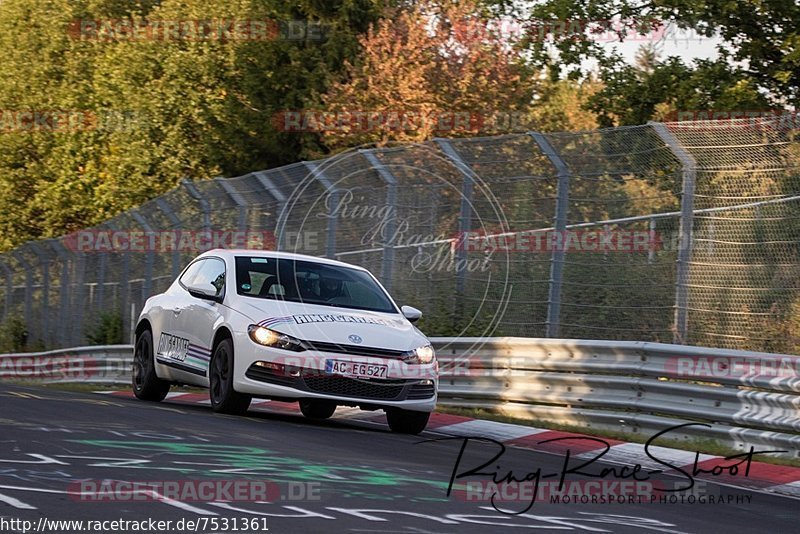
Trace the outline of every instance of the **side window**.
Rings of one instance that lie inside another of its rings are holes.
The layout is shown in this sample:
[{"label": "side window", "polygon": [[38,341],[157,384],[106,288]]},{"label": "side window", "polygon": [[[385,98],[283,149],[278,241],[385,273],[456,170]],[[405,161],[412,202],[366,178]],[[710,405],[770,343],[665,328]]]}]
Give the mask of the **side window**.
[{"label": "side window", "polygon": [[204,264],[208,260],[200,260],[191,264],[185,271],[179,280],[181,284],[185,287],[191,284],[193,280]]},{"label": "side window", "polygon": [[192,284],[203,287],[209,285],[215,288],[217,296],[221,296],[224,292],[225,282],[225,266],[224,261],[216,258],[208,258],[203,262],[204,264],[192,281]]}]

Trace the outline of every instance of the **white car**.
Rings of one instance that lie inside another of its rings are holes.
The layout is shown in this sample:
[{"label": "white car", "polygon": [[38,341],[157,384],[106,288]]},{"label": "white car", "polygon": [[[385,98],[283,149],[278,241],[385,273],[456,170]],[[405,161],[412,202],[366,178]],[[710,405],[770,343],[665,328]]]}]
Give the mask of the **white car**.
[{"label": "white car", "polygon": [[359,407],[366,410],[385,409],[389,427],[396,432],[416,434],[424,429],[437,400],[438,366],[431,343],[413,324],[422,314],[408,305],[400,309],[373,275],[363,268],[336,261],[294,254],[247,250],[211,250],[195,258],[165,292],[148,299],[137,322],[132,384],[135,395],[142,400],[162,401],[173,383],[209,388],[211,405],[216,412],[239,414],[246,412],[253,397],[299,402],[303,415],[320,420],[331,416],[339,405]]}]

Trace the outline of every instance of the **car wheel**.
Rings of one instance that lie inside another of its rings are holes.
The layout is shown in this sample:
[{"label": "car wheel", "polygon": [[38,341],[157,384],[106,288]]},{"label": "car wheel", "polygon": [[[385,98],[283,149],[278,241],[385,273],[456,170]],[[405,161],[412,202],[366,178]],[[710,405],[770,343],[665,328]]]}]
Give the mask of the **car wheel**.
[{"label": "car wheel", "polygon": [[420,412],[394,408],[385,410],[388,424],[391,431],[398,433],[409,434],[415,435],[421,433],[425,428],[428,422],[430,416],[430,412]]},{"label": "car wheel", "polygon": [[214,412],[236,415],[245,414],[252,400],[251,396],[236,392],[233,387],[233,347],[231,339],[223,339],[216,347],[211,359],[209,369],[209,388],[211,405]]},{"label": "car wheel", "polygon": [[301,399],[299,402],[300,410],[305,417],[312,419],[326,419],[331,417],[335,411],[337,406],[333,403],[325,401],[310,399]]},{"label": "car wheel", "polygon": [[158,402],[163,400],[169,391],[170,387],[170,383],[157,377],[154,364],[152,334],[149,329],[143,331],[137,336],[136,341],[133,361],[132,376],[132,386],[134,394],[138,399]]}]

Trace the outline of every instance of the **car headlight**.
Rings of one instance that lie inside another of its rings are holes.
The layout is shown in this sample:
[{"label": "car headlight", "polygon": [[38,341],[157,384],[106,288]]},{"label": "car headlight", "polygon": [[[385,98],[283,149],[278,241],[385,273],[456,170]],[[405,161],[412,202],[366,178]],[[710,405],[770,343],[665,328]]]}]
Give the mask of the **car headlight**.
[{"label": "car headlight", "polygon": [[406,363],[413,364],[429,364],[433,362],[435,358],[435,351],[431,345],[425,345],[407,352],[403,359]]},{"label": "car headlight", "polygon": [[299,352],[305,350],[303,344],[300,340],[289,335],[285,334],[257,325],[250,325],[248,328],[249,337],[256,343],[261,345]]}]

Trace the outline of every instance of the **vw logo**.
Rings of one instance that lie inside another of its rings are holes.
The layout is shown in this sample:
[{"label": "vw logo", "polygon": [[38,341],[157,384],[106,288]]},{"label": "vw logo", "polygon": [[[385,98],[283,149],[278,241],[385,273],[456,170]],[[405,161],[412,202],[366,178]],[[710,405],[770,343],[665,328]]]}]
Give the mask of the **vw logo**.
[{"label": "vw logo", "polygon": [[349,341],[353,342],[351,343],[359,344],[363,341],[361,337],[357,335],[353,334],[348,336]]}]

